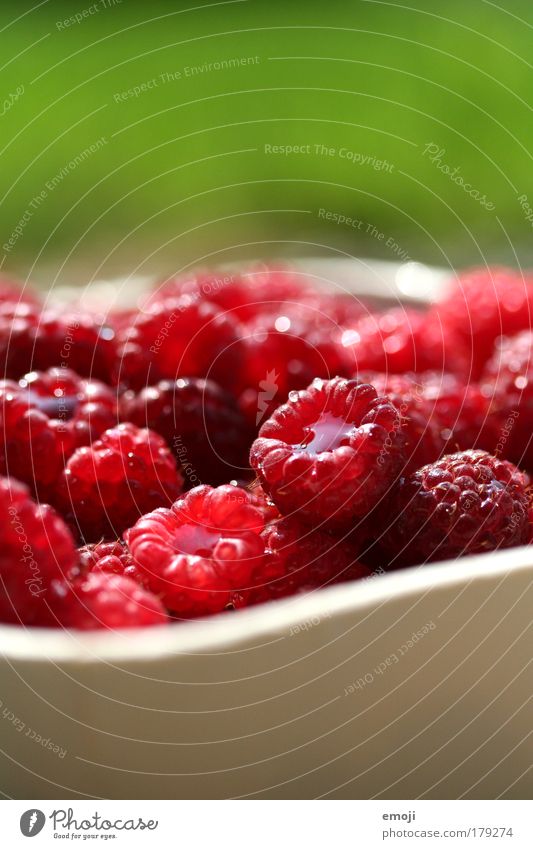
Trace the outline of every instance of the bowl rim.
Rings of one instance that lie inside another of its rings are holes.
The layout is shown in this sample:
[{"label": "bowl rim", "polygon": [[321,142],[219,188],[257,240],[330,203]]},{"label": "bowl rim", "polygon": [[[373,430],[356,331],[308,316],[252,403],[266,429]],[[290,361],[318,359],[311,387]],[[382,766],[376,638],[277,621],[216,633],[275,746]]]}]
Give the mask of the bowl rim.
[{"label": "bowl rim", "polygon": [[396,571],[313,591],[305,595],[268,602],[252,608],[228,612],[202,619],[167,624],[150,628],[87,632],[25,627],[17,625],[0,625],[0,653],[6,661],[76,663],[80,664],[121,661],[132,663],[170,659],[181,655],[216,654],[231,653],[239,644],[244,648],[276,636],[286,636],[310,623],[314,625],[338,615],[354,614],[354,620],[385,605],[415,597],[422,600],[427,594],[455,588],[463,590],[473,582],[497,582],[524,571],[530,571],[533,583],[533,547],[521,546]]}]

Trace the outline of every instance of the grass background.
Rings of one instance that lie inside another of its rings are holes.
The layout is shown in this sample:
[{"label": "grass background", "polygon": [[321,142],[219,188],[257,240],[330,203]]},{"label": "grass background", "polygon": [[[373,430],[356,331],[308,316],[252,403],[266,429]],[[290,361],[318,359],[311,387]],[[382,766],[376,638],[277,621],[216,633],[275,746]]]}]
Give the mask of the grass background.
[{"label": "grass background", "polygon": [[[531,46],[533,35],[533,4],[527,0],[494,3],[483,0],[398,3],[369,0],[306,2],[169,3],[106,0],[71,3],[50,1],[41,3],[5,2],[0,6],[2,98],[7,99],[0,111],[0,242],[4,247],[23,218],[27,218],[13,245],[1,250],[2,268],[41,281],[71,282],[110,275],[175,270],[193,264],[248,257],[345,252],[388,259],[408,257],[451,267],[486,262],[533,263],[532,228],[517,198],[525,194],[533,207]],[[435,166],[423,152],[428,143],[445,150],[441,160],[495,206],[488,210]],[[185,69],[252,56],[253,64],[189,74]],[[390,164],[386,170],[351,162],[338,154],[341,148]],[[284,155],[265,152],[265,145],[310,145],[310,153]],[[320,218],[321,208],[362,221],[357,229]],[[120,101],[119,94],[155,79],[150,89]],[[68,166],[100,138],[99,148],[73,167]],[[334,149],[334,155],[315,154],[314,144]],[[63,176],[51,191],[46,185],[63,170]],[[64,21],[86,10],[80,22]]]}]

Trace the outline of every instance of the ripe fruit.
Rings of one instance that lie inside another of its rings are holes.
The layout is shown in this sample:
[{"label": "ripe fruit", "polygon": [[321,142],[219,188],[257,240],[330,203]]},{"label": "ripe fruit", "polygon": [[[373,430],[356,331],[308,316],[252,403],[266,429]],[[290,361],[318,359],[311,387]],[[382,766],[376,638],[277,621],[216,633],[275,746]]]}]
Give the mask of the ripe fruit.
[{"label": "ripe fruit", "polygon": [[243,389],[239,403],[251,427],[257,429],[274,411],[282,403],[286,402],[289,391],[303,389],[316,377],[328,378],[347,373],[344,351],[338,341],[339,328],[335,322],[312,307],[302,305],[298,308],[286,304],[282,309],[261,314],[243,330],[243,353],[245,360],[242,379]]},{"label": "ripe fruit", "polygon": [[46,608],[52,581],[68,575],[76,563],[76,552],[72,536],[60,517],[47,505],[37,505],[31,498],[27,488],[14,479],[0,478],[0,621],[28,625],[34,624]]},{"label": "ripe fruit", "polygon": [[148,586],[161,597],[166,607],[178,617],[189,618],[219,612],[230,605],[234,592],[248,588],[254,569],[260,568],[264,555],[264,545],[260,535],[264,525],[263,514],[246,490],[228,485],[214,489],[208,486],[199,486],[187,493],[170,508],[157,510],[142,517],[124,536],[139,570],[145,575]]},{"label": "ripe fruit", "polygon": [[122,575],[105,573],[105,571],[94,571],[69,583],[62,581],[53,582],[49,602],[49,609],[45,618],[39,624],[50,627],[58,627],[81,630],[136,628],[164,624],[170,620],[159,598],[131,579]]},{"label": "ripe fruit", "polygon": [[323,522],[336,527],[351,527],[356,521],[365,517],[389,492],[404,464],[404,442],[401,432],[401,420],[398,410],[371,385],[337,377],[329,381],[317,380],[306,390],[291,394],[288,403],[279,408],[262,427],[258,438],[252,445],[250,460],[264,487],[283,514],[297,513],[302,520],[311,523]]},{"label": "ripe fruit", "polygon": [[242,607],[309,591],[337,583],[369,577],[372,572],[357,561],[355,549],[348,542],[326,533],[310,529],[296,518],[284,517],[267,525],[262,535],[265,546],[265,559],[252,573],[250,589],[236,595],[233,601],[236,607]]},{"label": "ripe fruit", "polygon": [[492,423],[494,451],[500,456],[533,470],[533,334],[531,330],[526,330],[513,337],[504,337],[498,340],[493,355],[486,365],[482,377],[481,382],[484,393],[491,398]]},{"label": "ripe fruit", "polygon": [[435,463],[427,465],[414,473],[401,484],[397,493],[394,511],[395,518],[383,541],[384,548],[402,564],[417,564],[524,544],[528,542],[530,536],[529,479],[512,464],[498,459],[483,451],[470,450],[445,456]]},{"label": "ripe fruit", "polygon": [[350,329],[345,330],[342,335],[342,342],[346,353],[351,359],[351,373],[358,376],[365,372],[374,371],[390,374],[419,373],[427,370],[446,371],[458,374],[468,374],[469,360],[463,342],[450,332],[444,332],[437,316],[430,317],[423,312],[398,307],[382,312],[365,316]]},{"label": "ripe fruit", "polygon": [[126,324],[117,330],[118,352],[114,375],[115,382],[124,387],[138,390],[164,379],[174,380],[180,377],[209,377],[230,390],[238,380],[241,361],[239,342],[241,329],[236,321],[209,302],[196,300],[186,295],[179,298],[154,304],[148,310],[135,316],[130,324]]},{"label": "ripe fruit", "polygon": [[114,331],[108,326],[100,324],[87,314],[65,312],[52,309],[41,311],[41,307],[26,303],[15,304],[7,302],[0,306],[0,369],[3,376],[16,380],[28,372],[56,367],[67,368],[82,376],[109,382],[112,367],[115,357]]},{"label": "ripe fruit", "polygon": [[0,425],[4,438],[0,447],[0,472],[12,475],[28,484],[44,501],[49,499],[67,460],[77,447],[88,444],[116,422],[116,399],[113,390],[98,381],[83,379],[70,370],[54,368],[44,372],[33,372],[26,375],[18,382],[7,380],[0,381]]},{"label": "ripe fruit", "polygon": [[495,400],[493,391],[482,385],[472,382],[466,383],[459,377],[446,373],[427,372],[419,377],[421,393],[431,409],[431,416],[440,427],[441,436],[446,446],[442,453],[449,453],[476,448],[494,452],[497,441],[497,422],[494,416]]},{"label": "ripe fruit", "polygon": [[105,432],[91,446],[78,449],[69,459],[61,478],[56,505],[85,542],[94,542],[102,538],[115,539],[141,516],[153,509],[171,504],[180,492],[182,480],[173,457],[162,438],[150,430],[138,428],[131,424],[122,424]]},{"label": "ripe fruit", "polygon": [[442,323],[445,336],[458,336],[467,348],[471,362],[471,376],[474,380],[478,378],[485,363],[491,355],[495,340],[502,335],[512,335],[531,326],[533,314],[533,288],[531,276],[515,270],[496,267],[474,269],[462,274],[449,286],[444,298],[434,308],[431,314],[437,316]]},{"label": "ripe fruit", "polygon": [[[81,629],[142,627],[176,618],[189,619],[295,595],[389,569],[531,542],[530,479],[507,459],[533,468],[531,365],[533,277],[499,269],[463,274],[438,303],[426,311],[397,307],[374,313],[349,293],[324,291],[300,271],[259,265],[242,271],[199,272],[169,279],[134,307],[123,304],[108,317],[103,286],[66,308],[60,304],[44,308],[39,298],[0,277],[0,421],[3,437],[0,456],[0,496],[0,620],[40,626]],[[26,481],[38,497],[60,510],[32,502]],[[127,299],[131,305],[139,293],[133,285]]]},{"label": "ripe fruit", "polygon": [[166,299],[187,295],[195,300],[209,301],[217,306],[223,312],[230,313],[232,318],[245,322],[250,321],[263,312],[271,312],[287,302],[299,304],[308,297],[315,297],[315,293],[308,278],[294,269],[256,265],[241,273],[229,270],[213,272],[209,271],[175,277],[169,279],[161,284],[150,296],[148,304],[160,302]]},{"label": "ripe fruit", "polygon": [[114,574],[123,575],[134,580],[138,583],[144,585],[144,581],[134,564],[132,556],[124,542],[120,540],[85,545],[78,549],[78,556],[77,575],[82,576],[92,572],[104,572]]},{"label": "ripe fruit", "polygon": [[204,483],[217,485],[244,474],[248,471],[248,449],[250,437],[246,423],[232,396],[213,382],[194,378],[180,378],[175,381],[162,381],[155,385],[144,389],[138,394],[132,391],[126,392],[121,401],[121,416],[124,421],[130,421],[140,427],[148,427],[163,436],[179,462],[186,485],[190,487]]}]

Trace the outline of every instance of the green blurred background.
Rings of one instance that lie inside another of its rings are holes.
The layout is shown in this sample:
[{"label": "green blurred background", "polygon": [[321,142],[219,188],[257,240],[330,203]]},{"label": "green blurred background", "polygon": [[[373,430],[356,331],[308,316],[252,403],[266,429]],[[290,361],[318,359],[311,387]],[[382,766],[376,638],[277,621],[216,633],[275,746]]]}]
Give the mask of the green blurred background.
[{"label": "green blurred background", "polygon": [[[66,3],[50,0],[41,3],[5,2],[0,7],[2,103],[0,107],[0,225],[2,268],[37,280],[65,283],[120,274],[168,272],[194,265],[254,257],[351,254],[388,259],[415,259],[453,267],[487,262],[532,263],[533,175],[532,163],[533,5],[530,0],[495,3],[480,0],[408,3],[328,0],[206,3],[135,2],[131,0]],[[301,146],[298,152],[277,151],[267,146]],[[339,223],[339,216],[355,219],[351,224]]]}]

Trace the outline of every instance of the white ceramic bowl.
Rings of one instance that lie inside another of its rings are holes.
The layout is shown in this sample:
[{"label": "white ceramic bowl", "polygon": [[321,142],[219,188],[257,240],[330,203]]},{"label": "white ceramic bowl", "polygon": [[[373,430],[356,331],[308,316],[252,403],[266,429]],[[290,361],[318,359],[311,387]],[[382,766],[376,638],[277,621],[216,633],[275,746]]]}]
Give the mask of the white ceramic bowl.
[{"label": "white ceramic bowl", "polygon": [[[214,798],[237,797],[290,798],[526,798],[531,794],[530,677],[533,549],[520,548],[404,571],[202,621],[136,632],[80,634],[0,626],[0,790],[14,798]],[[318,278],[380,298],[424,301],[431,297],[447,276],[420,267],[328,260],[305,263]]]}]

